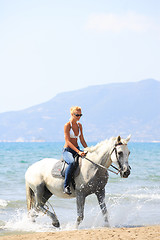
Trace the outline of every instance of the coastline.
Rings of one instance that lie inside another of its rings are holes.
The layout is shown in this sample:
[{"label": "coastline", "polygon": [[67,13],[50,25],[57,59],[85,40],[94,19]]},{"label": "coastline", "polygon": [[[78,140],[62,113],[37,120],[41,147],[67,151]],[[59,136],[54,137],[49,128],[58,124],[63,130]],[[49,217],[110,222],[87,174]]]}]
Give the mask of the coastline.
[{"label": "coastline", "polygon": [[31,233],[20,235],[12,235],[2,236],[1,235],[0,240],[31,240],[29,239],[36,240],[50,240],[54,239],[67,240],[96,240],[100,239],[101,240],[124,240],[122,239],[132,240],[136,239],[141,240],[159,240],[160,238],[160,225],[156,225],[154,226],[137,227],[127,228],[101,228],[95,229],[79,230],[67,231],[51,232],[35,233]]}]

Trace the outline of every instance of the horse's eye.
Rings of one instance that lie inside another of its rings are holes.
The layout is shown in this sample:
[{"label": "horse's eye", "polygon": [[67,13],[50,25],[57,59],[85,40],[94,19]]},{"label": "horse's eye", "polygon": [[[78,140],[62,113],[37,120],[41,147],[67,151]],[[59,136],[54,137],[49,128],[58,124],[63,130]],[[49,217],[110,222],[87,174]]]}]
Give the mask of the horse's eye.
[{"label": "horse's eye", "polygon": [[121,151],[117,153],[119,154],[118,155],[121,157],[123,156],[123,152]]}]

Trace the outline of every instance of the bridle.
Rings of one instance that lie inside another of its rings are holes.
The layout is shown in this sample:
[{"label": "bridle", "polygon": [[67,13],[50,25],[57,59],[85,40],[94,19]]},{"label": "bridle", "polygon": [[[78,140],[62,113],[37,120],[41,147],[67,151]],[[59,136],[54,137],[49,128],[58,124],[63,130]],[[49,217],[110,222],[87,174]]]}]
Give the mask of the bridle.
[{"label": "bridle", "polygon": [[[124,143],[120,142],[116,144],[115,145],[113,149],[110,154],[111,156],[112,154],[115,150],[115,153],[118,165],[119,165],[119,169],[112,165],[110,165],[118,171],[119,172],[115,174],[118,174],[122,168],[122,165],[120,161],[119,161],[117,149],[116,147],[120,145],[128,145],[126,144],[122,144]],[[130,165],[129,168],[130,169],[131,169]]]},{"label": "bridle", "polygon": [[110,166],[118,171],[119,172],[116,172],[108,168],[107,168],[100,164],[95,163],[91,160],[84,156],[83,158],[84,158],[90,162],[97,167],[99,167],[105,169],[107,171],[109,171],[117,175],[118,175],[121,169],[121,164],[118,158],[118,154],[117,149],[116,147],[120,145],[124,145],[124,144],[120,142],[116,144],[115,145],[110,154],[111,156],[114,151],[115,151],[116,158],[119,166],[119,169],[111,164]]},{"label": "bridle", "polygon": [[111,166],[115,168],[115,169],[119,171],[117,172],[119,173],[121,168],[122,168],[121,162],[119,161],[117,149],[116,147],[122,145],[126,145],[121,142],[117,143],[116,143],[110,154],[111,156],[112,154],[115,150],[116,159],[119,166],[119,169],[118,169],[117,168],[112,165]]}]

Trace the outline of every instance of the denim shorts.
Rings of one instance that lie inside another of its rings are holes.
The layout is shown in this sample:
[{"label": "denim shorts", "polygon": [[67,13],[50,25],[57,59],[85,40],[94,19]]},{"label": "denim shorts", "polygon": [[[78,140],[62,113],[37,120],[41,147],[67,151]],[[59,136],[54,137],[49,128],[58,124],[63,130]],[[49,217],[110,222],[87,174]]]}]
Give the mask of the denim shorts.
[{"label": "denim shorts", "polygon": [[[63,157],[64,161],[68,164],[70,164],[74,162],[74,159],[77,153],[77,152],[72,149],[69,147],[65,148],[63,150]],[[79,146],[78,145],[77,149],[80,150]]]}]

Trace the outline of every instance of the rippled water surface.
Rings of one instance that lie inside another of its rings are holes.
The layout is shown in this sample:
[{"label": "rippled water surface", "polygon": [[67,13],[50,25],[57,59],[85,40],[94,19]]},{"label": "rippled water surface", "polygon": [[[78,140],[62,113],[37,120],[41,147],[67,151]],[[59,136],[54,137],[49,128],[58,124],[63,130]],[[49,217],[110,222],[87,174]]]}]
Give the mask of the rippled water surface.
[{"label": "rippled water surface", "polygon": [[[131,173],[128,179],[123,179],[109,172],[110,177],[108,183],[106,186],[106,201],[108,209],[110,223],[111,227],[125,227],[151,225],[160,224],[160,150],[160,143],[129,143],[128,146],[131,152],[129,159],[129,162],[132,168]],[[52,227],[50,219],[40,214],[35,223],[31,222],[27,216],[24,175],[28,167],[33,163],[47,157],[60,159],[63,146],[63,143],[0,143],[0,235],[28,232],[58,231]],[[61,224],[61,230],[75,229],[76,211],[76,203],[75,199],[67,200],[62,199],[52,196],[49,202],[52,204]],[[103,218],[95,196],[91,195],[86,199],[85,210],[85,218],[80,227],[81,229],[88,228],[103,227]]]}]

